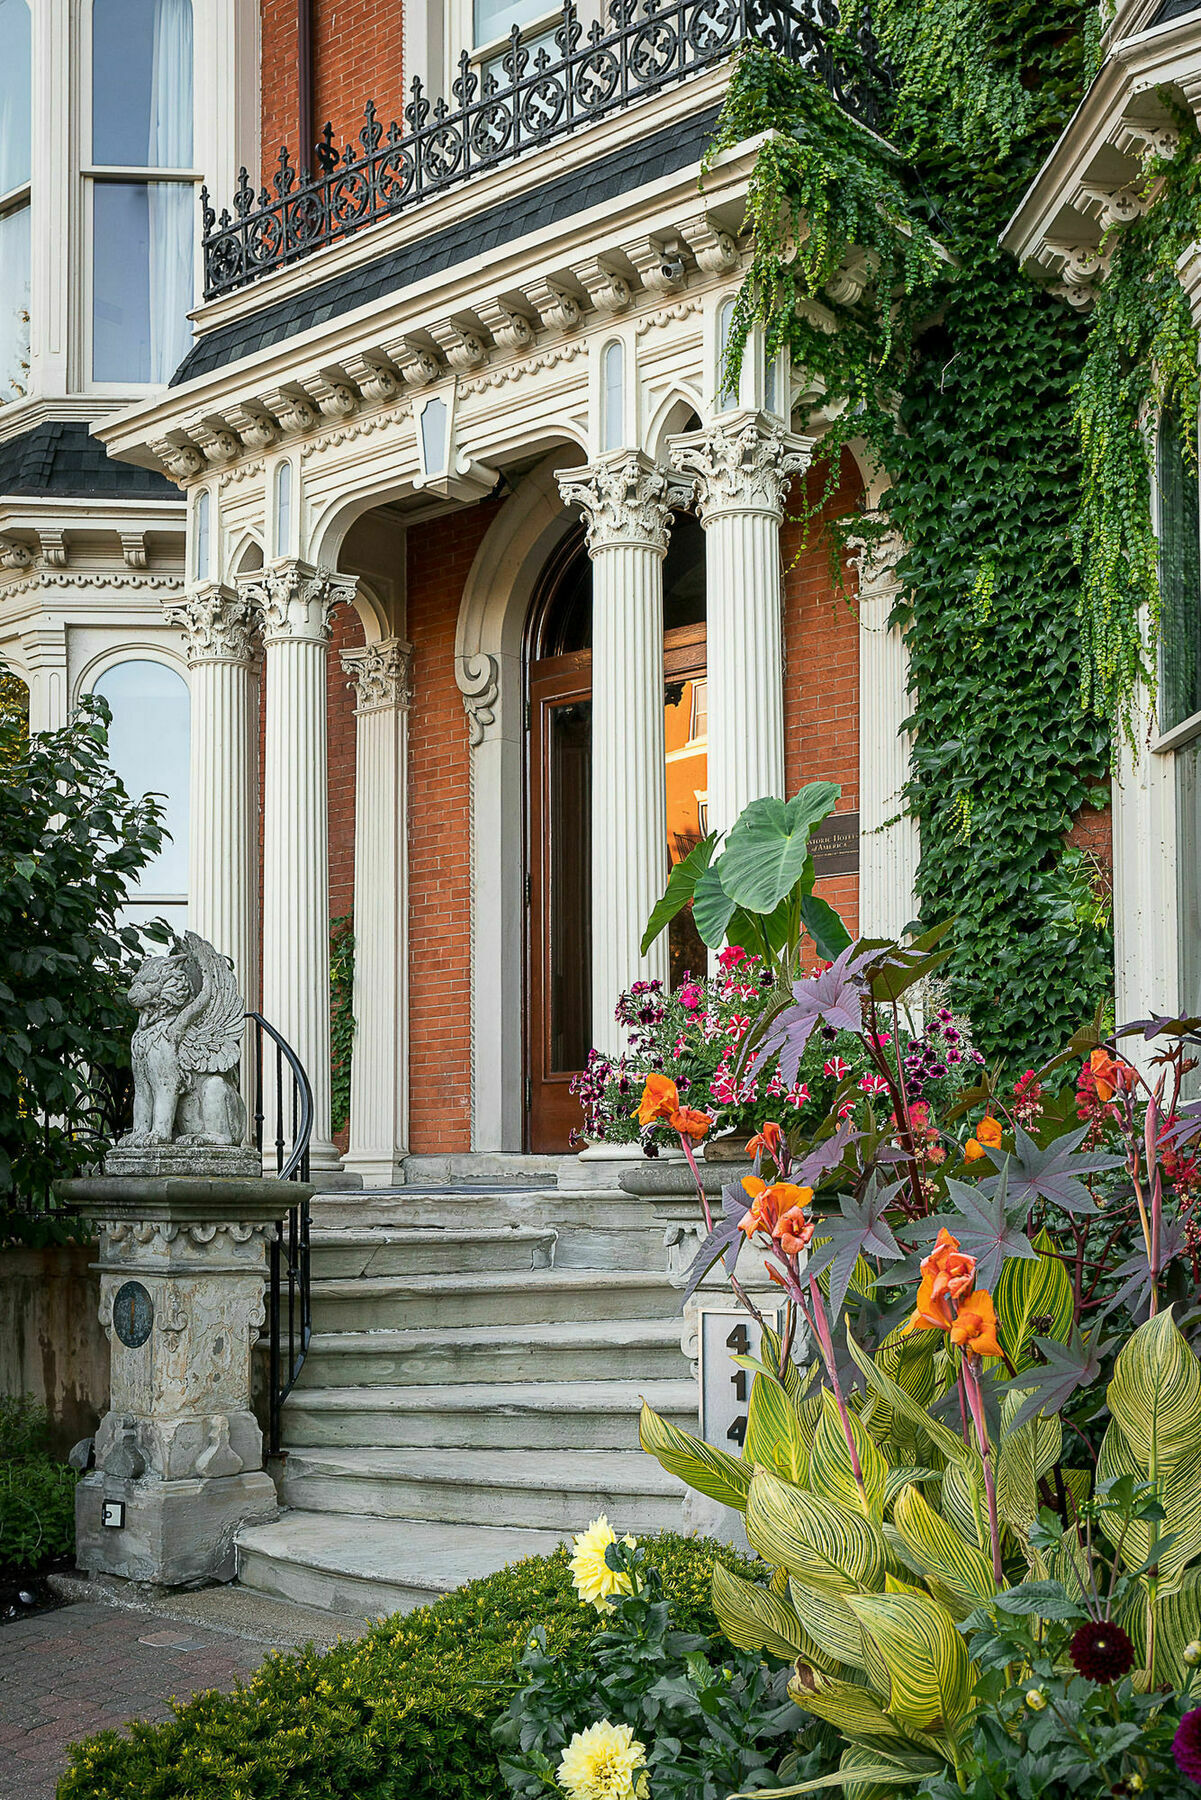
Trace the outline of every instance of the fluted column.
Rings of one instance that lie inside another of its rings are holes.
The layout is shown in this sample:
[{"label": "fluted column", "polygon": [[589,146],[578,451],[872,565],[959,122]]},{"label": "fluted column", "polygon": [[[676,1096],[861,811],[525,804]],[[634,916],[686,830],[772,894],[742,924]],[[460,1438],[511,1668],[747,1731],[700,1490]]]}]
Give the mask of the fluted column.
[{"label": "fluted column", "polygon": [[396,638],[342,652],[342,664],[357,693],[354,900],[355,955],[353,1003],[355,1026],[352,1062],[349,1152],[345,1167],[360,1174],[367,1185],[388,1186],[403,1176],[408,1114],[407,793],[407,716],[411,693],[411,648]]},{"label": "fluted column", "polygon": [[583,512],[593,570],[592,731],[592,1036],[596,1046],[616,1054],[623,1037],[613,1017],[617,996],[635,980],[669,977],[668,945],[664,934],[643,958],[639,945],[650,911],[663,890],[668,869],[664,737],[662,564],[667,548],[671,506],[687,496],[688,489],[640,453],[626,451],[587,468],[558,476],[563,498]]},{"label": "fluted column", "polygon": [[675,465],[695,480],[698,512],[706,537],[706,595],[708,715],[708,821],[711,830],[728,830],[749,800],[785,793],[782,655],[782,588],[779,534],[789,479],[809,464],[810,441],[791,436],[766,415],[739,412],[709,430],[675,439],[671,448]]},{"label": "fluted column", "polygon": [[915,887],[919,850],[918,823],[904,811],[904,788],[910,773],[910,744],[900,727],[912,709],[908,687],[908,660],[902,632],[888,624],[900,587],[895,568],[905,548],[899,534],[891,532],[879,539],[861,542],[854,560],[858,571],[859,649],[859,717],[860,857],[858,925],[862,936],[897,937],[916,913]]},{"label": "fluted column", "polygon": [[263,819],[263,1013],[298,1053],[307,1071],[315,1098],[311,1164],[315,1173],[340,1167],[331,1132],[328,810],[326,675],[330,622],[335,605],[354,597],[355,579],[286,558],[240,581],[239,588],[258,614],[265,652],[266,690]]},{"label": "fluted column", "polygon": [[189,926],[231,959],[240,991],[248,1008],[258,1003],[257,858],[258,656],[253,612],[245,596],[228,587],[210,582],[190,591],[181,603],[166,608],[166,618],[184,634],[190,677],[191,710],[189,804]]},{"label": "fluted column", "polygon": [[60,730],[68,723],[68,692],[66,628],[62,621],[54,619],[49,622],[36,624],[21,634],[19,642],[26,669],[29,689],[29,730],[34,733]]}]

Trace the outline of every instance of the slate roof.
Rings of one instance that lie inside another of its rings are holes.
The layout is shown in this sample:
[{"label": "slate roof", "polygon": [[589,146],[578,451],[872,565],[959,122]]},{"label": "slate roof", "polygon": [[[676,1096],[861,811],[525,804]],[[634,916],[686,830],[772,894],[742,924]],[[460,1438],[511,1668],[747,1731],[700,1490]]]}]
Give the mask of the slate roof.
[{"label": "slate roof", "polygon": [[0,445],[0,496],[48,496],[62,498],[179,499],[177,488],[160,473],[110,459],[103,444],[92,436],[86,423],[79,421],[46,421]]},{"label": "slate roof", "polygon": [[382,297],[402,291],[417,280],[504,245],[699,161],[711,142],[719,110],[715,106],[579,169],[468,217],[454,225],[202,336],[171,379],[173,386],[215,370]]}]

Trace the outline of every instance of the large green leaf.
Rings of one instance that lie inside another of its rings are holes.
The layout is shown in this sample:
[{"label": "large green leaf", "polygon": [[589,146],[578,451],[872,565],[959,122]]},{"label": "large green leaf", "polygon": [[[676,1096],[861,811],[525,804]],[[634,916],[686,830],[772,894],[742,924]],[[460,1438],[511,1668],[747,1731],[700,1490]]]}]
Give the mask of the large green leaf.
[{"label": "large green leaf", "polygon": [[815,1432],[810,1455],[809,1485],[825,1498],[851,1510],[863,1512],[877,1523],[881,1521],[890,1465],[863,1425],[853,1414],[848,1415],[848,1423],[863,1477],[864,1491],[862,1495],[855,1479],[846,1437],[834,1397],[828,1389],[823,1389],[821,1414]]},{"label": "large green leaf", "polygon": [[743,1449],[744,1460],[768,1469],[787,1481],[804,1486],[809,1482],[810,1449],[808,1434],[804,1431],[795,1405],[778,1378],[755,1374],[751,1389]]},{"label": "large green leaf", "polygon": [[885,1711],[878,1696],[863,1686],[826,1676],[819,1671],[802,1666],[788,1683],[788,1694],[797,1706],[832,1725],[853,1741],[866,1742],[885,1752],[915,1748],[913,1741]]},{"label": "large green leaf", "polygon": [[808,852],[810,829],[831,811],[842,790],[838,784],[817,781],[809,784],[787,802],[768,796],[751,802],[734,822],[717,865],[723,890],[737,904],[755,913],[771,913],[802,879]]},{"label": "large green leaf", "polygon": [[718,833],[711,833],[700,842],[672,868],[664,894],[653,909],[641,942],[641,953],[644,957],[651,946],[673,918],[680,913],[693,897],[697,882],[710,865],[717,842]]},{"label": "large green leaf", "polygon": [[737,1510],[745,1508],[751,1477],[750,1465],[684,1432],[660,1416],[644,1402],[641,1413],[639,1430],[642,1447],[659,1461],[664,1468],[697,1491]]},{"label": "large green leaf", "polygon": [[914,1756],[902,1762],[877,1753],[852,1747],[844,1752],[840,1768],[791,1786],[729,1795],[728,1800],[785,1800],[789,1796],[813,1794],[828,1789],[843,1789],[850,1800],[894,1800],[896,1789],[903,1785],[914,1786],[943,1771],[944,1763],[931,1758]]},{"label": "large green leaf", "polygon": [[[1173,1539],[1158,1557],[1160,1578],[1169,1585],[1175,1582],[1187,1564],[1201,1554],[1201,1443],[1197,1444],[1191,1457],[1181,1459],[1159,1473],[1155,1491],[1165,1516],[1157,1523],[1135,1520],[1127,1526],[1103,1513],[1100,1523],[1112,1542],[1121,1534],[1124,1561],[1134,1567],[1149,1558],[1154,1544]],[[1148,1462],[1136,1455],[1115,1418],[1106,1430],[1097,1462],[1098,1479],[1130,1474],[1145,1480],[1151,1479]]]},{"label": "large green leaf", "polygon": [[991,1563],[974,1541],[969,1542],[945,1519],[930,1506],[917,1488],[911,1485],[903,1489],[894,1506],[893,1523],[911,1560],[927,1576],[949,1591],[966,1610],[991,1599],[996,1589]]},{"label": "large green leaf", "polygon": [[1193,1566],[1183,1572],[1177,1589],[1159,1599],[1156,1608],[1156,1677],[1182,1687],[1193,1671],[1183,1661],[1183,1652],[1190,1643],[1201,1640],[1201,1567]]},{"label": "large green leaf", "polygon": [[993,1295],[1000,1339],[1015,1369],[1025,1368],[1035,1361],[1033,1338],[1046,1335],[1066,1344],[1070,1336],[1073,1322],[1073,1298],[1071,1281],[1061,1260],[1051,1252],[1051,1241],[1043,1231],[1035,1242],[1035,1249],[1040,1253],[1037,1259],[1007,1258],[1002,1267]]},{"label": "large green leaf", "polygon": [[813,941],[820,956],[833,961],[853,941],[840,916],[830,904],[815,894],[802,895],[800,903],[801,918]]},{"label": "large green leaf", "polygon": [[971,1707],[974,1675],[965,1645],[949,1612],[930,1597],[916,1594],[848,1594],[847,1604],[863,1628],[869,1677],[886,1698],[887,1710],[904,1726],[955,1741]]},{"label": "large green leaf", "polygon": [[736,1574],[719,1561],[713,1565],[712,1598],[715,1615],[730,1642],[744,1650],[766,1649],[783,1660],[794,1662],[799,1658],[832,1673],[839,1666],[814,1641],[803,1627],[793,1607],[782,1597],[763,1584],[751,1581]]},{"label": "large green leaf", "polygon": [[820,1643],[823,1653],[835,1662],[838,1672],[848,1669],[865,1670],[865,1657],[862,1633],[857,1620],[846,1604],[843,1594],[828,1585],[808,1585],[796,1578],[789,1580],[788,1590],[792,1605],[803,1627],[814,1641]]},{"label": "large green leaf", "polygon": [[1198,1424],[1201,1413],[1201,1366],[1173,1320],[1171,1307],[1141,1324],[1119,1354],[1107,1393],[1109,1408],[1132,1451],[1152,1480],[1183,1458],[1192,1458],[1200,1447]]},{"label": "large green leaf", "polygon": [[1002,1401],[1001,1430],[996,1450],[996,1491],[998,1511],[1002,1520],[1014,1533],[1021,1544],[1025,1545],[1043,1502],[1038,1485],[1059,1459],[1062,1447],[1062,1427],[1058,1417],[1039,1413],[1015,1427],[1014,1421],[1024,1402],[1021,1390],[1005,1394]]},{"label": "large green leaf", "polygon": [[894,1413],[907,1420],[926,1435],[947,1460],[973,1472],[982,1470],[979,1453],[968,1446],[956,1433],[936,1419],[895,1380],[882,1369],[872,1355],[857,1343],[848,1326],[847,1341],[852,1356],[866,1378],[869,1388],[891,1407]]},{"label": "large green leaf", "polygon": [[711,864],[697,880],[693,894],[693,918],[699,935],[708,948],[717,948],[723,943],[735,907],[734,902],[724,890],[717,868]]},{"label": "large green leaf", "polygon": [[878,1588],[883,1582],[886,1552],[882,1534],[860,1514],[780,1480],[763,1469],[755,1469],[746,1504],[746,1533],[752,1545],[770,1564],[783,1567],[806,1584],[828,1587],[838,1591],[851,1587]]}]

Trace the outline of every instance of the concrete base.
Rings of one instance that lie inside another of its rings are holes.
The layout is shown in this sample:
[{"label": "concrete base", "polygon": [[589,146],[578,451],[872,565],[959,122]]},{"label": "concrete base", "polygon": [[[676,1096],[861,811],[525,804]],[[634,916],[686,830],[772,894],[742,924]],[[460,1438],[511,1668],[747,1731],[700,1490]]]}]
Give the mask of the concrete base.
[{"label": "concrete base", "polygon": [[176,1141],[172,1144],[153,1146],[118,1146],[108,1152],[104,1160],[104,1174],[110,1177],[133,1177],[153,1179],[180,1177],[194,1180],[204,1178],[219,1180],[259,1180],[262,1174],[259,1154],[251,1148],[240,1146],[191,1145]]},{"label": "concrete base", "polygon": [[[278,1514],[278,1502],[273,1480],[263,1471],[220,1478],[165,1481],[115,1479],[98,1471],[83,1478],[76,1490],[77,1563],[92,1575],[104,1575],[174,1587],[235,1579],[235,1535],[241,1525],[264,1522]],[[102,1524],[103,1503],[124,1504],[124,1523],[119,1528]]]}]

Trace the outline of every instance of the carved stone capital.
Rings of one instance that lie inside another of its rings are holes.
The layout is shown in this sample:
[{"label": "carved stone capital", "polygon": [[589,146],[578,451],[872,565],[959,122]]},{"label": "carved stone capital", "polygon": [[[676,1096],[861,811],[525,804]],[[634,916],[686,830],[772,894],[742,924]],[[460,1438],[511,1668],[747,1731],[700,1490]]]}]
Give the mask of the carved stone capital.
[{"label": "carved stone capital", "polygon": [[781,518],[790,478],[808,468],[812,447],[809,440],[793,436],[765,415],[740,413],[706,431],[689,434],[672,441],[673,465],[695,481],[698,509],[702,523],[727,512],[766,512]]},{"label": "carved stone capital", "polygon": [[900,588],[897,566],[905,552],[905,543],[899,532],[891,530],[875,538],[850,538],[851,552],[850,560],[857,573],[859,598],[892,598]]},{"label": "carved stone capital", "polygon": [[455,669],[457,683],[462,694],[468,721],[469,744],[474,748],[482,744],[496,721],[499,690],[499,666],[497,658],[482,652],[474,655],[457,657]]},{"label": "carved stone capital", "polygon": [[411,673],[412,647],[394,636],[369,645],[344,650],[341,654],[342,666],[356,692],[356,710],[360,713],[387,710],[407,710],[412,697]]},{"label": "carved stone capital", "polygon": [[358,584],[355,577],[312,566],[297,559],[285,559],[239,579],[238,590],[257,614],[265,646],[292,641],[329,642],[333,612],[339,604],[352,602]]},{"label": "carved stone capital", "polygon": [[254,639],[256,622],[253,610],[245,594],[222,584],[210,583],[194,589],[181,602],[165,607],[166,620],[184,633],[189,667],[204,662],[226,662],[249,665],[256,659],[257,649]]},{"label": "carved stone capital", "polygon": [[640,451],[626,452],[581,469],[562,472],[557,477],[564,503],[579,507],[585,521],[589,554],[624,545],[640,545],[664,554],[667,548],[672,508],[690,502],[694,483],[658,466]]}]

